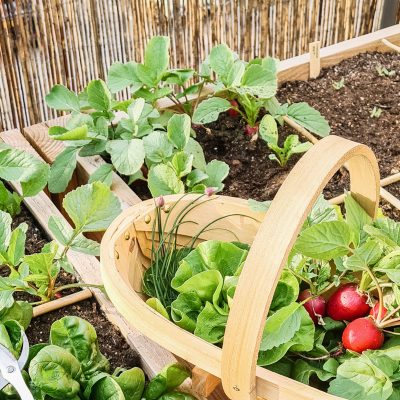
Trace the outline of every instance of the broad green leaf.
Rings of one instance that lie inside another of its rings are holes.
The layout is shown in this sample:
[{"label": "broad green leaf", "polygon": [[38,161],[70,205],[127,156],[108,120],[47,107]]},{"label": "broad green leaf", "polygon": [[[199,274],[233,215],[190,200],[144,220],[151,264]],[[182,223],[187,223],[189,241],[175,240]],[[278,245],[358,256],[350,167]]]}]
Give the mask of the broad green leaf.
[{"label": "broad green leaf", "polygon": [[206,165],[205,173],[209,176],[208,177],[204,184],[209,187],[216,187],[219,192],[224,188],[223,180],[228,176],[229,172],[229,166],[225,162],[217,160],[213,160]]},{"label": "broad green leaf", "polygon": [[117,62],[111,65],[108,72],[107,85],[113,94],[124,89],[130,87],[132,93],[138,90],[142,85],[136,73],[136,62],[129,62],[124,64]]},{"label": "broad green leaf", "polygon": [[192,122],[195,124],[206,124],[217,120],[221,112],[225,112],[231,108],[231,105],[229,101],[225,99],[217,97],[212,97],[212,98],[202,101],[198,106],[195,111],[193,115]]},{"label": "broad green leaf", "polygon": [[150,68],[156,72],[157,76],[161,75],[168,67],[169,63],[169,51],[170,41],[169,37],[165,36],[155,36],[148,42],[146,47],[144,65],[149,68]]},{"label": "broad green leaf", "polygon": [[389,218],[380,218],[376,220],[374,224],[376,228],[377,228],[391,240],[399,246],[400,246],[400,222],[397,222]]},{"label": "broad green leaf", "polygon": [[143,139],[143,144],[145,152],[146,159],[156,163],[164,162],[171,157],[174,149],[173,144],[169,141],[166,133],[161,131],[155,131],[146,136]]},{"label": "broad green leaf", "polygon": [[12,220],[11,216],[7,213],[2,211],[0,211],[0,253],[5,252],[7,249],[10,241],[11,233],[11,228]]},{"label": "broad green leaf", "polygon": [[300,329],[301,321],[301,315],[298,311],[301,306],[299,303],[293,302],[292,303],[280,309],[274,314],[267,318],[260,347],[260,351],[266,351],[279,346],[290,341],[294,336],[296,332]]},{"label": "broad green leaf", "polygon": [[319,223],[324,222],[335,220],[338,220],[338,216],[335,207],[328,202],[328,201],[324,199],[323,195],[320,195],[314,205],[304,224],[303,229]]},{"label": "broad green leaf", "polygon": [[[125,396],[121,388],[112,376],[106,376],[98,380],[92,389],[90,395],[89,400],[125,400]],[[92,378],[96,379],[96,375]]]},{"label": "broad green leaf", "polygon": [[108,372],[109,368],[109,363],[99,350],[96,331],[92,325],[82,318],[71,316],[67,316],[55,321],[52,325],[50,331],[50,340],[51,344],[67,350],[80,362],[82,370],[86,377],[101,371]]},{"label": "broad green leaf", "polygon": [[25,329],[27,329],[31,321],[33,314],[33,308],[28,302],[24,301],[17,301],[9,308],[4,308],[0,310],[0,324],[2,324],[6,321],[12,320],[16,321]]},{"label": "broad green leaf", "polygon": [[361,356],[349,359],[339,366],[337,370],[337,377],[329,385],[328,393],[353,400],[373,400],[377,399],[384,400],[388,399],[392,393],[392,384],[388,376],[372,362],[366,355],[362,354]]},{"label": "broad green leaf", "polygon": [[100,244],[96,241],[87,238],[82,234],[78,234],[70,244],[70,248],[81,253],[90,255],[95,256],[100,256]]},{"label": "broad green leaf", "polygon": [[209,64],[211,68],[215,71],[220,78],[224,81],[233,66],[234,62],[234,58],[232,50],[230,50],[228,46],[224,44],[220,44],[212,48],[209,57]]},{"label": "broad green leaf", "polygon": [[70,140],[77,141],[85,141],[89,139],[88,134],[89,130],[87,124],[80,126],[70,130],[68,130],[62,127],[56,126],[50,127],[48,132],[50,137],[55,140],[66,141]]},{"label": "broad green leaf", "polygon": [[[89,128],[90,127],[94,126],[94,122],[92,116],[88,114],[84,113],[73,112],[69,118],[64,129],[64,132],[69,131],[82,126],[86,124]],[[62,130],[59,131],[62,132]]]},{"label": "broad green leaf", "polygon": [[381,247],[375,240],[370,240],[354,250],[353,255],[348,258],[345,262],[345,267],[352,271],[365,271],[368,267],[372,266],[379,261],[382,255],[383,251]]},{"label": "broad green leaf", "polygon": [[89,179],[88,183],[92,183],[97,181],[105,183],[107,186],[111,186],[113,177],[113,166],[110,164],[105,164],[101,165],[89,178]]},{"label": "broad green leaf", "polygon": [[138,171],[143,164],[145,156],[145,151],[144,146],[142,140],[138,139],[132,139],[130,140],[113,140],[108,142],[106,148],[107,152],[110,154],[112,162],[118,172],[124,175],[131,175]]},{"label": "broad green leaf", "polygon": [[71,111],[75,111],[80,112],[80,106],[78,96],[73,92],[64,86],[62,85],[56,85],[52,87],[50,92],[46,95],[45,99],[48,106],[57,110]]},{"label": "broad green leaf", "polygon": [[56,158],[51,166],[48,187],[51,193],[61,193],[65,191],[71,179],[76,167],[77,161],[77,153],[80,149],[76,147],[66,147]]},{"label": "broad green leaf", "polygon": [[297,359],[294,364],[291,377],[296,380],[302,383],[309,385],[310,384],[310,380],[315,374],[319,380],[323,381],[327,381],[335,377],[336,375],[326,371],[319,367],[317,363],[312,364],[311,362],[306,362],[305,360]]},{"label": "broad green leaf", "polygon": [[225,79],[224,77],[224,82],[227,87],[234,86],[232,87],[239,86],[245,70],[245,64],[244,62],[240,60],[236,60],[230,69]]},{"label": "broad green leaf", "polygon": [[153,297],[146,300],[146,304],[153,309],[163,316],[165,318],[169,320],[170,319],[167,311],[161,302],[158,298]]},{"label": "broad green leaf", "polygon": [[[283,320],[278,324],[279,318],[275,317],[273,326],[267,328],[269,319],[270,319],[279,313],[288,313],[285,311],[296,307],[291,305],[290,305],[288,306],[277,311],[277,312],[267,319],[259,354],[258,361],[258,365],[270,365],[282,359],[288,351],[298,352],[311,351],[314,345],[315,326],[307,311],[301,306],[295,310],[295,314],[300,316],[300,325],[298,329],[290,339],[286,341],[281,341],[281,344],[264,351],[262,348],[263,346],[270,347],[269,342],[269,337],[266,331],[274,332],[273,336],[275,343],[279,343],[279,335],[284,336],[292,336],[289,333],[293,332],[295,326],[294,323],[297,317],[290,317],[289,321]],[[289,332],[284,332],[285,328],[289,330]],[[291,323],[292,318],[296,318]],[[280,334],[275,333],[280,331]]]},{"label": "broad green leaf", "polygon": [[[187,81],[192,78],[195,72],[193,69],[178,69],[174,70],[170,70],[166,73],[164,74],[162,79],[167,83],[172,84],[181,85],[179,86],[184,86]],[[186,89],[186,94],[190,93],[190,89],[188,93],[188,89]]]},{"label": "broad green leaf", "polygon": [[206,163],[204,153],[202,148],[200,144],[194,139],[190,137],[186,146],[184,150],[187,154],[192,154],[193,156],[193,167],[198,169],[204,172],[206,168]]},{"label": "broad green leaf", "polygon": [[208,342],[213,343],[220,343],[223,341],[226,325],[228,319],[227,315],[219,313],[217,309],[210,302],[206,302],[205,306],[198,315],[196,327],[194,333],[197,336]]},{"label": "broad green leaf", "polygon": [[190,136],[191,128],[191,124],[190,117],[185,114],[175,114],[169,119],[167,127],[167,132],[169,140],[171,141],[178,150],[183,150],[187,144]]},{"label": "broad green leaf", "polygon": [[312,258],[328,260],[346,255],[347,255],[350,250],[350,245],[352,237],[350,228],[346,222],[342,221],[329,221],[314,225],[302,231],[297,240],[295,246],[296,250],[304,255]]},{"label": "broad green leaf", "polygon": [[347,221],[349,225],[357,231],[363,230],[364,225],[369,225],[372,223],[372,219],[367,213],[350,194],[347,194],[345,198],[346,221]]},{"label": "broad green leaf", "polygon": [[241,93],[247,93],[258,97],[263,99],[267,99],[272,97],[276,94],[277,88],[277,79],[276,74],[269,70],[264,68],[260,65],[251,65],[246,68],[242,78],[241,85],[237,90]]},{"label": "broad green leaf", "polygon": [[290,271],[285,269],[282,273],[274,293],[270,308],[272,310],[281,309],[281,308],[289,305],[297,300],[299,293],[299,284],[297,279]]},{"label": "broad green leaf", "polygon": [[13,231],[10,237],[10,240],[7,251],[7,261],[14,266],[18,265],[25,254],[25,248],[26,234],[28,227],[27,223],[22,223]]},{"label": "broad green leaf", "polygon": [[171,161],[171,164],[175,171],[178,177],[181,178],[187,175],[191,172],[192,168],[193,159],[193,155],[189,155],[185,152],[184,151],[180,151],[180,152],[175,153]]},{"label": "broad green leaf", "polygon": [[65,398],[75,399],[80,391],[80,383],[82,372],[79,361],[68,351],[57,346],[51,345],[45,347],[34,357],[29,366],[29,374],[35,386],[48,395],[56,399],[67,399]]},{"label": "broad green leaf", "polygon": [[153,197],[156,197],[162,195],[184,193],[184,186],[182,182],[176,174],[173,168],[167,165],[163,164],[159,164],[151,167],[149,171],[148,178],[148,185],[151,193]]},{"label": "broad green leaf", "polygon": [[136,123],[138,122],[142,114],[145,104],[145,100],[142,98],[138,98],[133,101],[129,106],[127,110],[130,119]]},{"label": "broad green leaf", "polygon": [[104,81],[100,80],[93,80],[88,84],[87,89],[88,101],[91,107],[92,107],[96,110],[101,111],[109,111],[111,108],[111,102],[112,96],[110,91]]},{"label": "broad green leaf", "polygon": [[384,273],[388,276],[390,280],[399,285],[400,283],[400,250],[396,250],[391,252],[381,259],[378,264],[373,270],[378,271]]},{"label": "broad green leaf", "polygon": [[270,143],[277,145],[278,145],[278,129],[276,121],[271,115],[267,114],[261,119],[259,126],[259,134],[260,136],[265,142]]},{"label": "broad green leaf", "polygon": [[187,176],[186,181],[186,185],[190,188],[191,188],[207,179],[208,177],[209,176],[202,171],[198,169],[193,169]]},{"label": "broad green leaf", "polygon": [[36,157],[22,150],[15,149],[5,145],[0,145],[0,178],[9,181],[17,181],[22,183],[23,193],[27,196],[33,196],[43,189],[47,182],[49,166]]},{"label": "broad green leaf", "polygon": [[30,275],[41,275],[44,277],[40,279],[48,283],[51,279],[56,277],[58,271],[55,268],[53,263],[55,254],[51,253],[35,253],[37,254],[26,255],[23,259],[23,263],[29,267]]},{"label": "broad green leaf", "polygon": [[57,241],[63,246],[67,246],[73,235],[73,230],[64,218],[57,216],[53,215],[49,217],[48,223],[48,227],[54,236]]},{"label": "broad green leaf", "polygon": [[122,390],[124,394],[126,400],[141,400],[145,385],[145,376],[143,372],[140,368],[135,367],[131,369],[124,371],[118,376],[113,376],[113,378],[118,384]]},{"label": "broad green leaf", "polygon": [[302,102],[300,103],[296,103],[289,105],[287,109],[287,113],[288,117],[300,125],[312,132],[322,137],[329,135],[330,131],[329,125],[325,118],[315,109],[306,103]]},{"label": "broad green leaf", "polygon": [[7,348],[14,356],[17,360],[19,356],[22,349],[23,340],[22,339],[23,327],[16,321],[12,320],[8,320],[0,324],[0,344]]},{"label": "broad green leaf", "polygon": [[101,231],[107,229],[111,222],[118,216],[121,211],[120,203],[118,199],[111,191],[108,186],[100,182],[85,185],[79,187],[73,191],[69,192],[64,198],[63,203],[63,207],[75,225],[75,229],[84,232]]}]

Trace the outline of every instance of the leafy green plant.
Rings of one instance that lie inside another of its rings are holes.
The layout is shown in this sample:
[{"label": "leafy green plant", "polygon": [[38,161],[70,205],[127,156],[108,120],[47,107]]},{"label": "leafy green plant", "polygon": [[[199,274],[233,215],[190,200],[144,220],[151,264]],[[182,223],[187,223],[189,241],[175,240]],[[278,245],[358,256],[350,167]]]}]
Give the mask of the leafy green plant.
[{"label": "leafy green plant", "polygon": [[41,161],[34,156],[24,151],[13,148],[6,144],[0,143],[0,179],[10,182],[13,181],[20,183],[21,187],[22,195],[9,191],[3,182],[0,180],[0,210],[7,212],[13,216],[20,212],[20,205],[24,198],[34,196],[40,192],[46,186],[49,173],[49,168],[47,164]]},{"label": "leafy green plant", "polygon": [[260,123],[259,130],[259,135],[267,144],[268,148],[276,154],[269,155],[269,159],[277,161],[281,167],[285,167],[292,155],[304,153],[312,147],[311,142],[300,143],[298,135],[289,135],[285,140],[282,147],[280,147],[278,142],[279,140],[278,127],[275,119],[271,115],[267,114],[263,118]]},{"label": "leafy green plant", "polygon": [[120,205],[119,201],[106,185],[100,182],[82,186],[68,193],[63,200],[63,206],[73,223],[75,228],[69,227],[61,217],[50,216],[48,226],[57,240],[46,244],[38,254],[25,255],[25,245],[27,226],[24,222],[12,231],[11,226],[12,220],[10,215],[0,211],[0,264],[9,269],[9,275],[0,277],[0,310],[12,307],[14,303],[13,293],[24,292],[40,298],[39,304],[53,299],[57,293],[72,287],[91,286],[79,283],[57,286],[57,279],[61,270],[71,273],[75,273],[67,258],[67,254],[70,249],[91,255],[99,256],[99,244],[85,237],[84,233],[105,230],[116,216],[120,213]]},{"label": "leafy green plant", "polygon": [[[208,99],[201,102],[193,114],[193,122],[197,124],[203,124],[212,122],[218,119],[219,114],[232,109],[241,115],[247,124],[246,133],[253,136],[257,131],[258,120],[262,111],[266,111],[283,122],[283,116],[294,120],[307,129],[320,136],[327,136],[330,131],[329,125],[320,113],[305,103],[294,104],[290,106],[286,104],[280,106],[275,97],[277,90],[277,70],[278,60],[269,57],[254,59],[247,63],[239,59],[236,54],[225,45],[221,44],[213,48],[205,63],[204,68],[207,72],[210,81],[214,82],[215,95]],[[216,78],[212,79],[214,74]]]},{"label": "leafy green plant", "polygon": [[[273,297],[262,337],[257,364],[305,383],[326,387],[329,393],[350,399],[371,397],[382,400],[396,397],[399,392],[398,377],[400,370],[400,343],[398,339],[400,320],[400,276],[398,269],[400,258],[400,224],[381,215],[374,221],[350,194],[345,197],[345,214],[320,197],[309,214],[291,252],[286,266],[280,278]],[[201,243],[195,248],[188,248],[187,254],[178,261],[175,275],[168,281],[176,296],[168,308],[156,299],[149,299],[156,310],[179,326],[212,343],[223,343],[225,329],[239,276],[248,253],[248,247],[241,244],[209,240]],[[257,208],[265,208],[269,205],[256,203]]]},{"label": "leafy green plant", "polygon": [[142,98],[155,106],[157,100],[164,97],[168,97],[176,106],[179,111],[191,115],[196,105],[197,101],[189,102],[188,95],[199,95],[209,78],[206,74],[198,73],[194,70],[189,68],[177,69],[169,69],[170,59],[169,53],[170,45],[170,38],[163,36],[155,36],[147,43],[143,63],[137,63],[132,61],[124,64],[120,63],[114,63],[110,68],[108,74],[107,83],[111,91],[114,93],[127,89],[133,97]]},{"label": "leafy green plant", "polygon": [[[103,400],[109,399],[130,400],[153,400],[162,399],[193,400],[192,395],[176,390],[189,375],[188,371],[178,364],[172,364],[167,366],[155,377],[146,383],[144,373],[140,368],[136,367],[130,369],[118,368],[111,374],[109,361],[100,351],[96,332],[93,326],[85,320],[75,316],[67,316],[53,323],[51,327],[48,343],[40,344],[31,346],[28,364],[23,374],[35,399],[68,399]],[[0,342],[10,350],[18,355],[21,346],[19,338],[23,329],[15,320],[0,324]],[[0,398],[15,399],[19,398],[9,384],[0,394]]]},{"label": "leafy green plant", "polygon": [[387,77],[391,77],[395,75],[397,73],[393,70],[390,70],[380,64],[377,67],[376,65],[376,70],[379,76],[383,77],[383,76]]},{"label": "leafy green plant", "polygon": [[374,106],[375,107],[371,110],[370,115],[370,117],[373,118],[379,119],[383,111],[380,107]]},{"label": "leafy green plant", "polygon": [[338,81],[333,81],[332,83],[332,87],[336,90],[338,91],[339,90],[345,87],[345,78],[343,77]]},{"label": "leafy green plant", "polygon": [[[82,100],[82,94],[77,95],[61,85],[56,85],[46,97],[47,104],[53,108],[65,110],[68,106],[72,114],[65,127],[55,126],[50,128],[49,133],[53,139],[65,141],[68,146],[56,158],[51,168],[49,180],[49,190],[54,193],[64,192],[76,167],[77,155],[83,156],[100,155],[112,164],[103,164],[90,178],[90,182],[98,180],[110,185],[112,180],[112,174],[114,170],[127,177],[129,184],[139,179],[146,180],[153,196],[197,191],[206,186],[215,186],[221,191],[223,187],[222,182],[230,171],[227,164],[216,160],[206,163],[201,145],[191,136],[191,119],[185,114],[179,115],[166,112],[162,114],[142,98],[118,102],[103,80],[91,81],[84,92],[85,101]],[[92,109],[86,113],[80,112],[88,107]],[[117,122],[117,109],[120,114]]]}]

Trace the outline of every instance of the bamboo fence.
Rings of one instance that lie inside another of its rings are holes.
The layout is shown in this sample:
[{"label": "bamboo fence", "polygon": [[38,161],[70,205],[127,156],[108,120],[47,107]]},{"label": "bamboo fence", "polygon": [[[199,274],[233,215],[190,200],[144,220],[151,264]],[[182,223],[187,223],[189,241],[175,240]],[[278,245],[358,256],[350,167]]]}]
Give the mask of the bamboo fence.
[{"label": "bamboo fence", "polygon": [[25,126],[54,117],[55,113],[46,107],[43,99],[53,84],[62,83],[74,90],[81,90],[89,80],[104,77],[110,64],[115,61],[141,60],[146,42],[154,35],[167,35],[171,37],[171,65],[176,67],[189,66],[197,68],[215,43],[225,42],[244,59],[268,55],[284,59],[308,52],[308,43],[320,39],[322,47],[377,30],[380,26],[383,0],[166,0],[0,0],[0,130]]}]

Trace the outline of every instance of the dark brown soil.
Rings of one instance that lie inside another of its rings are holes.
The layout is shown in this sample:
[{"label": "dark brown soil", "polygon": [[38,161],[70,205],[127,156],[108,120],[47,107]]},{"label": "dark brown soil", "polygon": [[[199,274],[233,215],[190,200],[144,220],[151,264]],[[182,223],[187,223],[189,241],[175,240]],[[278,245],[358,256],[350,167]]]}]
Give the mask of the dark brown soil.
[{"label": "dark brown soil", "polygon": [[119,367],[131,368],[140,364],[138,355],[128,345],[118,329],[113,324],[109,322],[100,309],[100,307],[94,299],[90,299],[78,303],[35,318],[33,322],[27,331],[27,335],[31,344],[47,342],[49,337],[50,328],[53,322],[65,316],[78,316],[88,321],[95,327],[97,334],[101,352],[109,359],[112,369]]},{"label": "dark brown soil", "polygon": [[[330,123],[332,134],[348,138],[369,145],[374,151],[379,161],[382,177],[398,172],[400,168],[400,56],[393,53],[366,53],[344,61],[337,65],[323,70],[319,78],[311,81],[296,81],[284,83],[280,88],[278,97],[281,102],[296,102],[305,101],[320,111]],[[207,129],[198,129],[197,138],[203,146],[207,160],[218,159],[227,162],[230,166],[230,173],[225,183],[224,194],[244,198],[253,198],[259,200],[269,200],[274,197],[281,184],[299,157],[293,157],[286,168],[282,168],[267,158],[271,153],[263,141],[251,142],[249,138],[243,134],[243,122],[224,115],[216,122],[209,125]],[[343,189],[348,186],[348,177],[346,171],[336,175],[327,187],[325,194],[328,198],[343,193]],[[380,64],[390,70],[397,71],[393,77],[380,77],[375,69]],[[369,115],[374,106],[382,108],[381,118],[373,118]],[[346,86],[338,91],[333,88],[332,83],[339,81],[344,76]],[[294,131],[286,127],[281,130],[281,140]]]}]

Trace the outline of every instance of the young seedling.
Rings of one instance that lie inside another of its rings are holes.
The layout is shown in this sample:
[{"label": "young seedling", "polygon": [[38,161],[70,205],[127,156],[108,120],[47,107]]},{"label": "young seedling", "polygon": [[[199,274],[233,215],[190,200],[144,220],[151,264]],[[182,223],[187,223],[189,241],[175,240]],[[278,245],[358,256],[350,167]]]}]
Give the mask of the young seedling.
[{"label": "young seedling", "polygon": [[391,77],[395,75],[397,73],[393,70],[390,70],[380,64],[377,67],[376,65],[376,70],[379,76],[384,77]]},{"label": "young seedling", "polygon": [[371,111],[370,113],[370,117],[373,118],[379,119],[381,115],[383,110],[379,107],[375,106],[374,107]]},{"label": "young seedling", "polygon": [[312,144],[308,142],[300,143],[298,135],[290,135],[286,138],[282,147],[280,147],[278,142],[279,138],[278,129],[276,121],[272,116],[267,114],[263,118],[260,123],[259,132],[260,137],[267,143],[268,148],[276,154],[269,155],[269,159],[273,160],[279,163],[280,166],[285,167],[292,155],[304,153],[312,147]]},{"label": "young seedling", "polygon": [[11,307],[14,303],[13,293],[24,292],[41,299],[32,304],[41,304],[56,298],[57,294],[67,289],[85,286],[99,286],[76,283],[58,286],[58,277],[61,270],[73,274],[74,270],[67,258],[68,251],[73,250],[95,256],[99,256],[99,244],[83,236],[84,232],[104,231],[121,210],[119,201],[111,191],[108,186],[100,182],[82,186],[64,196],[63,207],[74,224],[74,228],[69,227],[61,217],[50,216],[48,226],[56,240],[45,245],[40,253],[25,255],[25,245],[27,226],[24,222],[15,229],[11,230],[12,219],[9,214],[0,211],[0,230],[1,234],[0,249],[0,264],[9,268],[9,274],[5,277],[0,277],[0,309]]},{"label": "young seedling", "polygon": [[343,76],[339,81],[333,81],[332,84],[333,88],[338,91],[339,90],[345,87],[345,80]]}]

